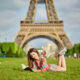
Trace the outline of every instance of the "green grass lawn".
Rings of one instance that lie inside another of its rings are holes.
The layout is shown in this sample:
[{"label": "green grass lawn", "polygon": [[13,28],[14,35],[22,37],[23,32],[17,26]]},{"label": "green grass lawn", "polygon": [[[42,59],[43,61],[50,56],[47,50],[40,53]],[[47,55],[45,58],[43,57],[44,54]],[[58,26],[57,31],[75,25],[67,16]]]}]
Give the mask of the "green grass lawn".
[{"label": "green grass lawn", "polygon": [[[67,71],[65,72],[51,72],[53,71],[45,72],[34,72],[26,71],[22,70],[21,65],[22,64],[28,65],[27,64],[27,59],[25,58],[0,58],[0,80],[80,80],[80,59],[66,59],[67,67]],[[47,62],[53,64],[57,64],[57,60],[55,59],[47,59]]]}]

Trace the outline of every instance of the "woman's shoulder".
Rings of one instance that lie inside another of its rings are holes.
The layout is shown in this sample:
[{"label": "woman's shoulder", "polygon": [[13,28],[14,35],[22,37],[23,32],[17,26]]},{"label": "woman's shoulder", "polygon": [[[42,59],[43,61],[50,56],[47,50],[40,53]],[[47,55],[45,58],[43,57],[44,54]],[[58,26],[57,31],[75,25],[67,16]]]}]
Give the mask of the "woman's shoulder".
[{"label": "woman's shoulder", "polygon": [[45,57],[41,56],[41,61],[45,61],[47,59]]}]

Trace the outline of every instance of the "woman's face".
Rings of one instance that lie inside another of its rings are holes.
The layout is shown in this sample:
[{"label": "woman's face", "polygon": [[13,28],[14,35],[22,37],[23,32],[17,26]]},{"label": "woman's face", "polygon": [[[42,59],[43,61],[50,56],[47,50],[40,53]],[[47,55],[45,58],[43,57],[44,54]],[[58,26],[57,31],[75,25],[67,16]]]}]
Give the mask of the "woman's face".
[{"label": "woman's face", "polygon": [[37,53],[35,52],[31,52],[30,55],[33,59],[39,59],[39,57]]}]

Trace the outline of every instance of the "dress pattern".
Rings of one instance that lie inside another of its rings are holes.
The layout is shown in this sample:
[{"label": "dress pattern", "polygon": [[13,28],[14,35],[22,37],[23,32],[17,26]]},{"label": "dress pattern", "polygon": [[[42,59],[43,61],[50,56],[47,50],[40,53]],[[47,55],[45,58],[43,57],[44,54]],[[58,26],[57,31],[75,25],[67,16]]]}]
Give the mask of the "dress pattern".
[{"label": "dress pattern", "polygon": [[[54,64],[47,64],[46,59],[45,57],[42,57],[38,62],[33,62],[33,68],[32,69],[34,72],[37,71],[38,72],[39,71],[40,72],[41,71],[41,72],[45,72],[45,71],[57,71],[57,68],[58,66]],[[42,61],[42,62],[41,61]],[[41,64],[42,63],[42,64]]]}]

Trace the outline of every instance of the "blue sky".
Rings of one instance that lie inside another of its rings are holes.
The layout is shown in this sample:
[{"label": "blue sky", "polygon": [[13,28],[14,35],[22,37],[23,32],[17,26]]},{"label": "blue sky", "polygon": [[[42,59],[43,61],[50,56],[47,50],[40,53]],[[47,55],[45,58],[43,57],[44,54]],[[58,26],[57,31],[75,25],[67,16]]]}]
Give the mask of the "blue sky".
[{"label": "blue sky", "polygon": [[[20,21],[23,20],[27,10],[29,4],[29,0],[0,0],[0,42],[6,42],[4,41],[11,42],[12,42],[16,36],[16,35],[18,32],[20,28]],[[64,20],[64,27],[65,31],[71,40],[73,44],[76,43],[80,43],[80,5],[79,0],[54,0],[55,4],[58,14],[58,15],[61,20]],[[44,4],[42,5],[37,5],[36,13],[35,22],[47,22],[47,17],[45,9],[45,5]],[[44,39],[44,42],[46,42],[45,45],[49,40]],[[40,39],[37,40],[41,43],[43,41]],[[34,39],[33,44],[37,41],[35,40]]]}]

